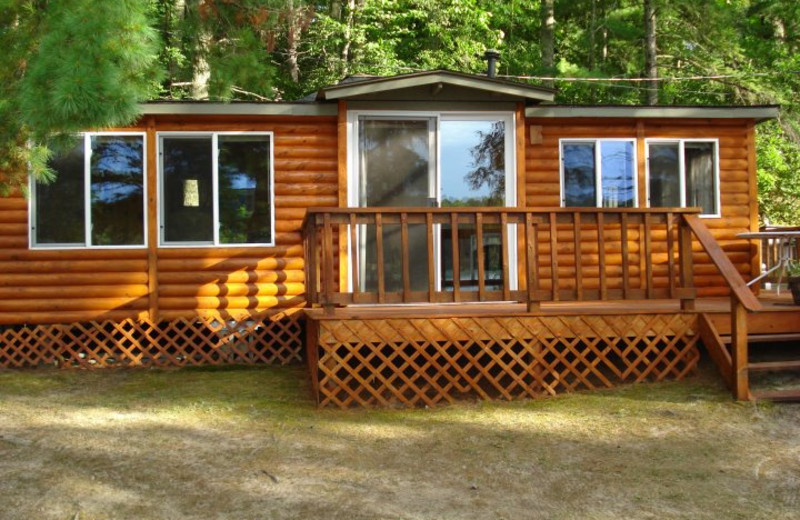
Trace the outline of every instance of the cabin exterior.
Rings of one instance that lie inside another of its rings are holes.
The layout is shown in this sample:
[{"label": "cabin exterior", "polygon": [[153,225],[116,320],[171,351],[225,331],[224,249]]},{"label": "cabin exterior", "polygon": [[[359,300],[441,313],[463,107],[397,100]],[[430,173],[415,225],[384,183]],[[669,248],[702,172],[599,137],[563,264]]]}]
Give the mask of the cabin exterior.
[{"label": "cabin exterior", "polygon": [[[748,397],[746,362],[747,312],[762,308],[745,283],[762,268],[758,247],[737,234],[758,230],[755,159],[755,124],[778,115],[775,107],[589,107],[552,105],[552,90],[441,70],[386,78],[358,78],[327,88],[301,103],[154,103],[143,105],[141,120],[132,127],[82,133],[72,151],[53,160],[60,177],[51,186],[32,185],[30,199],[18,195],[0,200],[0,367],[24,367],[50,363],[70,367],[292,362],[307,358],[316,399],[323,405],[431,405],[466,394],[509,399],[651,379],[680,378],[695,370],[700,342],[707,347],[739,398]],[[709,310],[714,297],[733,303]],[[731,333],[730,351],[719,336]]]}]

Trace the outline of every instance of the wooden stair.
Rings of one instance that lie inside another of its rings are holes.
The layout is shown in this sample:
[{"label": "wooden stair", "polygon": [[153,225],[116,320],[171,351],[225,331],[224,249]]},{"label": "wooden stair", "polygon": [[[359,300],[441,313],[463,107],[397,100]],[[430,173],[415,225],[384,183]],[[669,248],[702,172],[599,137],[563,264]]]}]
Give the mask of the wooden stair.
[{"label": "wooden stair", "polygon": [[[748,385],[752,373],[800,371],[800,332],[790,332],[782,331],[778,333],[757,333],[748,335],[748,348],[747,359],[744,364]],[[706,315],[702,315],[700,322],[700,335],[703,343],[729,387],[733,387],[735,377],[730,347],[732,340],[730,334],[719,334],[713,321]],[[755,400],[769,400],[777,402],[800,401],[800,386],[794,388],[775,390],[749,388],[749,398]],[[753,352],[758,353],[759,347],[768,344],[780,344],[785,342],[785,357],[775,360],[749,361]],[[792,324],[799,328],[800,324]]]}]

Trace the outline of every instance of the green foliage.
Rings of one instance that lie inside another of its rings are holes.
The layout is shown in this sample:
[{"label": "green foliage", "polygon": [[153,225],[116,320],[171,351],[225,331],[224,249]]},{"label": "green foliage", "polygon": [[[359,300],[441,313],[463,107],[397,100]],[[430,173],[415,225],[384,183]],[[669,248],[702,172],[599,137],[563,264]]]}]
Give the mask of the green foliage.
[{"label": "green foliage", "polygon": [[52,180],[54,173],[46,167],[50,152],[49,145],[64,140],[50,138],[84,129],[130,124],[138,115],[138,102],[152,97],[158,86],[158,37],[147,16],[148,4],[135,0],[120,0],[104,3],[102,10],[91,0],[26,1],[21,0],[5,0],[0,5],[0,44],[6,51],[0,57],[0,152],[0,196],[19,190],[26,192],[27,172],[44,181]]},{"label": "green foliage", "polygon": [[151,28],[146,15],[146,4],[136,0],[117,0],[105,3],[102,10],[98,10],[97,3],[91,0],[60,0],[49,4],[42,21],[42,38],[34,50],[21,84],[19,100],[23,124],[31,130],[31,137],[39,143],[53,132],[72,132],[87,128],[122,125],[132,122],[138,115],[138,102],[151,96],[154,90],[157,67],[158,39],[155,30]]},{"label": "green foliage", "polygon": [[[481,56],[488,47],[501,50],[500,74],[515,76],[551,75],[541,67],[540,0],[123,0],[99,3],[95,0],[0,0],[0,131],[0,195],[24,184],[29,162],[37,176],[48,178],[45,137],[84,128],[123,124],[136,117],[136,101],[148,99],[298,99],[352,74],[388,75],[437,68],[479,73],[486,69]],[[800,38],[800,3],[781,0],[655,0],[661,105],[781,104],[781,121],[758,126],[758,172],[762,219],[777,223],[800,223]],[[641,0],[555,0],[555,76],[601,81],[555,80],[558,103],[591,104],[638,104],[644,100],[644,84],[637,82],[606,82],[602,78],[637,78],[644,75],[643,5]],[[670,79],[698,76],[705,79]]]}]

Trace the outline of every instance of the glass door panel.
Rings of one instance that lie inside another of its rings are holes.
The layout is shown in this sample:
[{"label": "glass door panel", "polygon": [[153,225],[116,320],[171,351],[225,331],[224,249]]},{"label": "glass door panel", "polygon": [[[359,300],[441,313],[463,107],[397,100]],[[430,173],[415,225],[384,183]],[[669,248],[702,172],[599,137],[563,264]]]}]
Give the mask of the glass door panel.
[{"label": "glass door panel", "polygon": [[[434,190],[435,183],[434,118],[393,118],[361,117],[358,122],[359,160],[359,207],[429,207],[435,205]],[[383,262],[386,291],[402,291],[402,261],[401,230],[399,224],[384,224],[382,231],[384,257]],[[411,290],[426,290],[428,285],[428,265],[423,259],[427,258],[427,233],[424,225],[408,225],[409,249],[408,253]],[[361,291],[377,291],[378,271],[376,226],[367,224],[359,230],[362,237],[360,247]]]},{"label": "glass door panel", "polygon": [[[506,205],[506,125],[504,120],[457,120],[441,120],[441,164],[440,199],[442,207],[481,207]],[[461,290],[478,290],[478,249],[476,229],[474,225],[459,225],[458,232],[459,281]],[[503,284],[501,228],[497,225],[484,225],[482,241],[485,283],[487,289],[501,289]],[[454,283],[452,226],[442,225],[440,229],[441,257],[441,285],[443,289],[452,288]]]}]

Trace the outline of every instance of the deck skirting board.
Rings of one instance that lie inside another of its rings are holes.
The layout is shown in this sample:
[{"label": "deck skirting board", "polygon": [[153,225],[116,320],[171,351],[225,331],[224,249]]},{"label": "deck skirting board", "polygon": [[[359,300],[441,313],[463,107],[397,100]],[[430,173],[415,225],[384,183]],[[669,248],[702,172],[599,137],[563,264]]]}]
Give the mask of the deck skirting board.
[{"label": "deck skirting board", "polygon": [[51,366],[67,369],[89,369],[115,367],[174,367],[208,365],[260,364],[284,364],[301,361],[302,344],[301,339],[301,313],[274,312],[256,315],[246,320],[232,320],[208,317],[183,318],[175,320],[154,322],[146,319],[128,319],[120,321],[98,321],[64,324],[24,325],[0,326],[0,369]]},{"label": "deck skirting board", "polygon": [[617,315],[543,316],[501,316],[359,319],[350,318],[317,320],[309,329],[308,348],[313,350],[312,382],[319,405],[345,408],[353,406],[432,406],[466,397],[509,400],[547,396],[582,389],[610,388],[625,383],[681,379],[696,371],[699,355],[698,315],[693,313],[643,314]]}]

